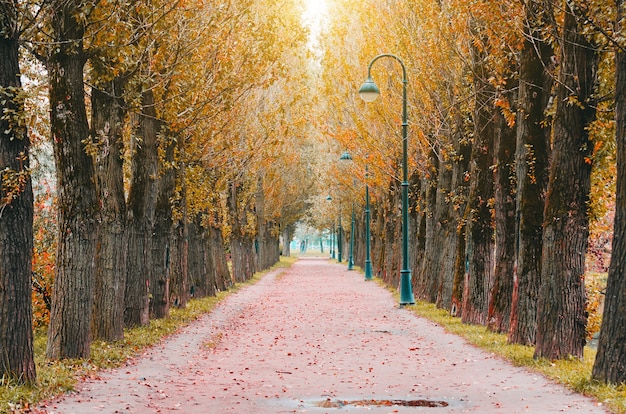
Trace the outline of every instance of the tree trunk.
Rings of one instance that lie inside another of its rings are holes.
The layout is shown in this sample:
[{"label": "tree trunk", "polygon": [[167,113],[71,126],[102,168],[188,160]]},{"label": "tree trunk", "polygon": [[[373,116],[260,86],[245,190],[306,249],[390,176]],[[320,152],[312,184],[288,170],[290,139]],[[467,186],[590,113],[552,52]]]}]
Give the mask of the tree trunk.
[{"label": "tree trunk", "polygon": [[[622,49],[616,48],[615,112],[616,116],[617,166],[616,211],[615,219],[612,251],[604,305],[603,317],[598,346],[598,350],[592,373],[594,379],[614,384],[626,383],[626,311],[626,278],[624,274],[626,270],[626,100],[626,52]],[[626,13],[624,0],[617,0],[618,7],[617,20],[622,34],[625,29],[623,18]]]},{"label": "tree trunk", "polygon": [[416,285],[415,293],[418,298],[433,303],[436,299],[436,294],[431,291],[436,282],[437,272],[439,265],[440,254],[441,252],[436,244],[439,231],[435,216],[438,186],[439,162],[437,155],[434,150],[431,150],[429,156],[429,166],[427,174],[423,181],[423,185],[424,189],[422,193],[423,198],[422,209],[423,218],[425,226],[424,241],[424,250],[422,256],[422,261],[415,277]]},{"label": "tree trunk", "polygon": [[[383,208],[379,211],[382,228],[381,229],[381,254],[378,259],[382,278],[384,282],[392,286],[399,286],[400,279],[401,259],[401,239],[402,235],[401,230],[400,197],[400,192],[399,181],[395,180],[389,183],[389,189],[383,204]],[[420,243],[419,236],[415,243]]]},{"label": "tree trunk", "polygon": [[535,357],[545,357],[551,359],[560,359],[572,356],[582,358],[586,335],[586,295],[584,281],[584,265],[589,233],[587,212],[589,200],[592,144],[589,139],[588,127],[595,117],[595,103],[591,101],[597,74],[598,57],[595,49],[579,31],[576,18],[568,7],[564,15],[561,44],[561,53],[554,125],[554,140],[544,219],[544,223],[541,285],[538,298],[537,331]]},{"label": "tree trunk", "polygon": [[203,224],[203,214],[198,212],[188,226],[189,240],[189,248],[188,261],[190,292],[191,297],[200,298],[208,296],[215,296],[216,283],[214,270],[215,265],[209,252],[209,243],[208,232],[206,228]]},{"label": "tree trunk", "polygon": [[189,263],[189,227],[186,177],[185,146],[185,138],[179,137],[177,141],[177,146],[178,152],[183,160],[178,163],[177,167],[173,173],[174,186],[170,195],[170,199],[174,198],[176,188],[179,188],[179,197],[174,205],[180,216],[174,229],[173,234],[172,244],[174,248],[172,252],[173,257],[170,282],[169,303],[181,308],[185,308],[189,299],[190,294]]},{"label": "tree trunk", "polygon": [[210,271],[214,272],[213,277],[215,280],[216,289],[223,292],[233,286],[233,279],[228,267],[226,251],[224,246],[224,242],[221,229],[209,225],[208,229],[209,235],[209,242],[208,253],[211,258],[213,267]]},{"label": "tree trunk", "polygon": [[239,199],[241,191],[241,184],[237,183],[229,183],[228,207],[231,224],[231,256],[234,281],[238,283],[244,282],[250,279],[255,272],[255,256],[253,239],[247,234],[246,229],[249,225],[247,220],[249,208],[247,203],[241,203]]},{"label": "tree trunk", "polygon": [[126,224],[126,202],[124,193],[123,162],[122,155],[124,151],[122,132],[125,115],[125,105],[123,100],[124,80],[117,78],[98,85],[92,89],[92,126],[93,134],[98,144],[98,152],[96,160],[96,186],[101,207],[101,218],[94,278],[94,307],[92,321],[93,337],[107,341],[123,340],[124,328],[124,294],[126,274],[127,249]]},{"label": "tree trunk", "polygon": [[466,225],[466,253],[468,260],[469,270],[464,288],[464,293],[462,311],[462,319],[464,323],[485,324],[487,320],[488,306],[493,277],[493,257],[494,245],[490,201],[493,197],[493,176],[490,170],[494,160],[493,151],[494,126],[493,121],[493,87],[488,84],[484,58],[478,51],[474,51],[476,101],[474,115],[474,131],[471,160],[470,189],[467,207],[468,211]]},{"label": "tree trunk", "polygon": [[[497,156],[497,163],[494,172],[495,194],[495,220],[496,242],[494,274],[494,282],[489,305],[487,326],[489,330],[500,333],[508,331],[510,326],[511,304],[513,294],[515,246],[516,237],[515,192],[512,179],[515,173],[515,166],[516,130],[507,124],[507,118],[498,110],[495,116],[495,152]],[[508,80],[507,85],[507,91],[503,98],[513,105],[515,101],[513,80]]]},{"label": "tree trunk", "polygon": [[429,288],[430,294],[429,301],[436,303],[438,307],[449,309],[450,307],[452,291],[452,276],[454,272],[455,244],[456,228],[456,224],[452,219],[452,209],[451,204],[447,200],[451,191],[451,184],[453,174],[449,159],[445,155],[442,160],[437,180],[437,192],[434,215],[437,228],[434,248],[438,253],[437,267],[435,268],[431,286]]},{"label": "tree trunk", "polygon": [[282,256],[286,257],[290,257],[290,243],[293,237],[293,227],[291,226],[283,226],[282,231]]},{"label": "tree trunk", "polygon": [[173,231],[172,205],[170,201],[173,197],[175,188],[175,170],[165,165],[170,165],[174,160],[174,152],[176,141],[166,135],[161,139],[170,141],[161,143],[165,149],[164,169],[160,174],[154,219],[151,244],[152,254],[152,269],[150,281],[150,318],[165,318],[169,313],[169,303],[172,266],[172,261],[175,255],[173,250],[175,246],[171,243],[174,236]]},{"label": "tree trunk", "polygon": [[189,299],[189,287],[188,258],[189,240],[187,225],[184,220],[179,220],[177,224],[173,229],[172,240],[171,244],[172,248],[171,252],[172,256],[171,264],[169,298],[169,303],[179,308],[185,308]]},{"label": "tree trunk", "polygon": [[96,248],[98,205],[95,186],[93,160],[85,147],[89,134],[85,103],[84,80],[83,73],[85,61],[82,39],[84,34],[83,20],[79,16],[82,3],[69,0],[56,8],[52,17],[52,22],[56,45],[47,62],[50,86],[51,129],[57,175],[59,233],[51,314],[48,332],[47,357],[52,359],[67,358],[88,358],[90,353],[94,282],[93,278]]},{"label": "tree trunk", "polygon": [[[12,378],[23,384],[33,384],[36,380],[36,374],[33,349],[31,283],[33,240],[33,196],[29,165],[30,143],[26,129],[18,124],[24,114],[24,103],[20,97],[22,90],[20,78],[17,12],[16,1],[4,2],[5,11],[10,11],[0,17],[0,114],[14,114],[18,119],[1,115],[0,120],[0,178],[2,182],[0,188],[0,378]],[[19,184],[15,183],[16,178],[20,179]]]},{"label": "tree trunk", "polygon": [[149,324],[149,282],[152,269],[151,242],[151,237],[156,204],[158,163],[157,136],[159,125],[157,121],[153,94],[150,89],[142,93],[142,112],[139,117],[136,133],[131,142],[131,172],[132,176],[128,198],[128,249],[127,276],[125,292],[125,305],[124,322],[127,327],[140,326]]},{"label": "tree trunk", "polygon": [[256,253],[257,261],[257,270],[263,270],[269,268],[277,262],[277,252],[273,245],[273,239],[271,233],[271,223],[265,218],[265,196],[263,190],[263,181],[260,177],[257,182],[257,189],[255,197],[255,211],[257,218],[257,234],[256,243],[257,249]]},{"label": "tree trunk", "polygon": [[471,146],[463,133],[463,118],[458,111],[455,115],[456,120],[455,124],[458,130],[456,134],[455,147],[455,157],[458,161],[454,163],[452,179],[451,208],[453,211],[453,218],[452,223],[455,227],[455,233],[454,237],[448,240],[454,252],[453,257],[453,272],[448,276],[451,292],[450,305],[449,309],[452,316],[460,316],[462,313],[463,293],[466,270],[466,255],[465,251],[466,241],[466,211],[469,188],[469,175],[471,155]]},{"label": "tree trunk", "polygon": [[540,10],[537,1],[529,2],[527,10],[526,40],[520,58],[520,75],[518,105],[516,121],[517,130],[516,141],[516,219],[517,223],[516,260],[514,271],[514,287],[512,300],[510,328],[508,342],[534,346],[536,335],[536,314],[537,300],[541,277],[541,266],[543,215],[548,178],[549,143],[550,137],[550,122],[546,122],[545,112],[551,95],[552,76],[547,70],[553,52],[550,46],[541,40],[539,23],[534,22]]}]

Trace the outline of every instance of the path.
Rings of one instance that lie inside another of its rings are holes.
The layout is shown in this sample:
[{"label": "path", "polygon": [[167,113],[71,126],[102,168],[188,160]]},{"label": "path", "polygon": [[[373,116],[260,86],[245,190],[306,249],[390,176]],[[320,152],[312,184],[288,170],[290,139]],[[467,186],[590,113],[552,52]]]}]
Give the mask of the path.
[{"label": "path", "polygon": [[345,267],[320,258],[303,258],[286,271],[272,272],[256,283],[230,296],[213,312],[161,345],[150,350],[142,357],[117,370],[103,374],[101,379],[82,383],[79,392],[48,403],[45,413],[65,414],[82,413],[301,413],[605,413],[604,409],[592,401],[548,381],[539,375],[511,365],[470,345],[434,324],[398,307],[390,293],[374,282],[364,282],[361,274],[347,271]]}]

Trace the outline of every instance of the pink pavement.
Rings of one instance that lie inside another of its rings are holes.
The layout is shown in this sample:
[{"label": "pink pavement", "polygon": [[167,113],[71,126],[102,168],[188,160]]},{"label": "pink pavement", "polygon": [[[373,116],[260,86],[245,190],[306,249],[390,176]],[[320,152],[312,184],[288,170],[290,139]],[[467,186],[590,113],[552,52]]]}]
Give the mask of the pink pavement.
[{"label": "pink pavement", "polygon": [[458,337],[398,306],[391,294],[377,283],[364,281],[362,274],[323,258],[302,258],[289,269],[273,271],[258,282],[230,296],[212,312],[125,366],[80,384],[77,391],[46,403],[39,412],[52,414],[95,413],[372,413],[607,413],[606,409],[595,401],[571,392],[536,373],[517,367],[472,346]]}]

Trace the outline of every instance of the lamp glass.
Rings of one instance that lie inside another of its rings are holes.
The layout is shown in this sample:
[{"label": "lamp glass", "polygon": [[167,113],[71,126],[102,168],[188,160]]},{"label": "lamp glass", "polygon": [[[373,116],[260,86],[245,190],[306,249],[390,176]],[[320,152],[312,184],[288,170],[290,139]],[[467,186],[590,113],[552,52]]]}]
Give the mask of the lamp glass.
[{"label": "lamp glass", "polygon": [[341,155],[340,160],[352,160],[352,157],[348,151],[346,151]]},{"label": "lamp glass", "polygon": [[359,94],[362,99],[366,102],[371,102],[375,100],[380,94],[379,89],[371,77],[368,77],[359,90]]}]

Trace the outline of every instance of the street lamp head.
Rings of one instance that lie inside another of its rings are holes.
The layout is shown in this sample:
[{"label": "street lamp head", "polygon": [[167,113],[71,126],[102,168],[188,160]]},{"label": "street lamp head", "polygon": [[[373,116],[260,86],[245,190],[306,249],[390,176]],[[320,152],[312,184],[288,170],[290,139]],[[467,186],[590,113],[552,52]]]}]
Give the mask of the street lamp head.
[{"label": "street lamp head", "polygon": [[332,201],[332,198],[329,194],[326,198],[327,201]]},{"label": "street lamp head", "polygon": [[371,77],[369,75],[359,90],[359,94],[362,99],[366,102],[372,102],[381,94],[379,89]]},{"label": "street lamp head", "polygon": [[344,153],[340,156],[340,160],[351,160],[353,159],[349,152],[348,151],[344,151]]}]

